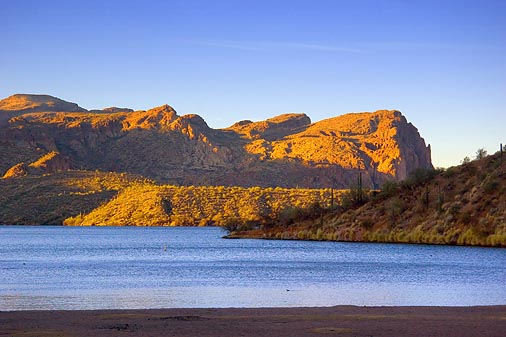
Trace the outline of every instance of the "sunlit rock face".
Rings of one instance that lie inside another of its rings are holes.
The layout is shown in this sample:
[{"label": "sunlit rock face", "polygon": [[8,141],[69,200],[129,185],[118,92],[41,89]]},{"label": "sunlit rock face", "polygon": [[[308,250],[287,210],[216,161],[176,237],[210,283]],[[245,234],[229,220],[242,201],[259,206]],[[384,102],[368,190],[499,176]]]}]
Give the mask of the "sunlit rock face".
[{"label": "sunlit rock face", "polygon": [[67,102],[58,98],[47,95],[21,94],[16,94],[0,101],[0,124],[12,117],[18,115],[25,113],[50,111],[55,112],[86,112],[87,110],[80,107],[74,103]]},{"label": "sunlit rock face", "polygon": [[46,95],[15,95],[0,101],[0,153],[3,159],[0,163],[0,174],[4,174],[11,168],[19,174],[42,171],[23,169],[23,165],[13,168],[20,163],[32,163],[53,151],[68,164],[58,164],[61,169],[69,168],[136,173],[168,184],[199,185],[309,187],[323,187],[346,188],[355,185],[360,174],[365,187],[378,187],[387,179],[404,179],[414,168],[432,168],[430,150],[414,126],[398,111],[384,110],[373,112],[347,114],[313,123],[306,114],[286,114],[258,122],[242,121],[224,129],[211,129],[199,115],[179,116],[169,104],[144,111],[134,111],[124,108],[112,108],[88,111],[74,104]]},{"label": "sunlit rock face", "polygon": [[17,164],[12,167],[4,174],[3,178],[8,178],[24,176],[29,174],[33,174],[40,175],[54,173],[62,171],[66,171],[72,169],[71,161],[68,157],[64,156],[59,153],[55,151],[52,151],[33,162],[28,164],[23,162]]}]

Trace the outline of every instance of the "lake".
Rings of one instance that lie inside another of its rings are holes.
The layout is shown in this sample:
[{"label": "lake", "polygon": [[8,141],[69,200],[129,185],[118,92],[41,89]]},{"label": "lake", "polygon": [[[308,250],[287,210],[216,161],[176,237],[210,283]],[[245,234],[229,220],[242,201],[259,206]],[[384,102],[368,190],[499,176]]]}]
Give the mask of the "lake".
[{"label": "lake", "polygon": [[190,307],[271,307],[352,305],[369,306],[418,305],[457,306],[506,304],[506,249],[420,245],[291,241],[253,240],[229,240],[220,238],[226,233],[221,228],[117,227],[56,227],[0,226],[0,310],[159,308]]}]

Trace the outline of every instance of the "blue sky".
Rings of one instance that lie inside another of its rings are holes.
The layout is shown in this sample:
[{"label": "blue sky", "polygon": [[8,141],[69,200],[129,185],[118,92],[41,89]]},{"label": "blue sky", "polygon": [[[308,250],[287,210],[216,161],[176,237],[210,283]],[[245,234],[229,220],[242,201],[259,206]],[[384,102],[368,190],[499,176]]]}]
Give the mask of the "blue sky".
[{"label": "blue sky", "polygon": [[194,113],[201,115],[213,128],[224,127],[243,119],[259,120],[289,112],[305,112],[315,121],[350,112],[396,109],[402,111],[431,146],[434,165],[445,167],[458,164],[466,156],[473,157],[477,149],[483,147],[490,152],[498,151],[500,141],[506,144],[506,1],[478,0],[474,1],[360,0],[300,0],[116,1],[50,1],[0,0],[0,98],[17,93],[45,93],[76,103],[88,109],[116,106],[145,109],[168,103],[181,114]]}]

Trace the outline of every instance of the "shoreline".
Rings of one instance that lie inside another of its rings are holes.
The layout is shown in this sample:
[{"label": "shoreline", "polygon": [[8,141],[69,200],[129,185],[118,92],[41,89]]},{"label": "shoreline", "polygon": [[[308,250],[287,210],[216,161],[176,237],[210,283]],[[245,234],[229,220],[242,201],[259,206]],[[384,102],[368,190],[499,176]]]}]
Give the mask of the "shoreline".
[{"label": "shoreline", "polygon": [[306,238],[302,239],[290,237],[288,238],[278,238],[270,236],[264,236],[264,234],[260,234],[255,230],[248,231],[243,231],[235,232],[222,236],[222,239],[235,240],[249,239],[254,240],[268,240],[291,241],[321,242],[355,243],[370,244],[379,244],[412,245],[433,246],[456,247],[472,247],[481,248],[504,249],[506,248],[506,246],[474,244],[458,244],[431,242],[414,242],[392,241],[381,241],[359,240],[338,240],[316,239],[308,239]]},{"label": "shoreline", "polygon": [[47,337],[52,336],[64,337],[99,336],[213,336],[320,336],[328,334],[342,336],[404,336],[408,337],[429,336],[465,337],[478,336],[503,336],[506,329],[506,305],[495,306],[446,307],[424,306],[362,307],[354,306],[270,308],[201,308],[155,309],[87,310],[43,310],[21,311],[0,311],[0,336],[22,337],[31,336]]}]

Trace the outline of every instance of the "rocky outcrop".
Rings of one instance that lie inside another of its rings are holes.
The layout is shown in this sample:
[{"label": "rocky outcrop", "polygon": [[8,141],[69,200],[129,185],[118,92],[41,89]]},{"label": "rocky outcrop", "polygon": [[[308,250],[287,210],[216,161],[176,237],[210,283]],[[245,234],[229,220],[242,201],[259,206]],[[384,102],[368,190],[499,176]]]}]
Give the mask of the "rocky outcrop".
[{"label": "rocky outcrop", "polygon": [[109,107],[110,108],[105,108],[101,110],[91,110],[90,112],[109,113],[131,112],[135,112],[133,111],[135,110],[127,108]]},{"label": "rocky outcrop", "polygon": [[72,168],[71,160],[67,157],[55,151],[53,151],[43,156],[33,163],[29,164],[29,168],[32,170],[33,174],[42,174],[53,173],[61,171],[66,171]]},{"label": "rocky outcrop", "polygon": [[13,166],[9,169],[6,172],[3,176],[3,179],[19,177],[24,176],[28,174],[28,169],[26,163],[22,162],[17,164]]},{"label": "rocky outcrop", "polygon": [[[352,113],[317,122],[305,127],[300,131],[275,140],[257,139],[246,145],[247,151],[258,155],[261,161],[289,161],[303,164],[303,166],[314,168],[313,173],[307,172],[306,177],[300,177],[301,185],[309,187],[330,186],[343,186],[342,181],[355,182],[360,171],[363,176],[363,180],[367,186],[377,187],[386,179],[404,179],[413,170],[417,168],[432,168],[431,162],[430,147],[426,146],[417,129],[398,111],[389,111],[385,110],[372,113]],[[298,174],[289,170],[290,174]]]},{"label": "rocky outcrop", "polygon": [[394,125],[397,129],[397,133],[394,139],[399,145],[400,158],[396,161],[395,174],[398,179],[404,179],[417,168],[428,168],[432,167],[431,162],[431,150],[430,145],[426,145],[422,138],[420,136],[416,127],[410,123],[408,123],[405,117],[398,113],[398,119]]},{"label": "rocky outcrop", "polygon": [[280,139],[288,135],[296,133],[305,127],[311,124],[310,118],[304,114],[283,114],[267,120],[259,122],[253,122],[248,120],[239,122],[233,125],[228,129],[252,139],[260,139],[273,140]]},{"label": "rocky outcrop", "polygon": [[23,94],[16,94],[0,101],[0,124],[5,121],[14,116],[26,113],[39,112],[86,112],[87,110],[80,107],[74,103],[67,102],[58,98],[47,95]]},{"label": "rocky outcrop", "polygon": [[[260,122],[245,121],[239,122],[226,129],[211,129],[199,115],[179,116],[171,106],[165,105],[145,111],[133,111],[113,108],[109,111],[103,110],[99,113],[86,111],[70,112],[55,111],[26,113],[24,108],[44,105],[45,109],[58,99],[46,99],[45,103],[26,101],[32,96],[22,95],[25,100],[23,104],[10,103],[10,108],[17,107],[23,110],[10,110],[16,115],[0,126],[0,154],[5,154],[0,166],[0,172],[4,172],[21,162],[34,162],[43,154],[55,151],[69,159],[75,167],[84,169],[135,173],[151,178],[163,183],[189,185],[222,185],[300,187],[324,187],[347,188],[356,183],[359,173],[363,178],[364,186],[379,187],[386,179],[404,179],[414,168],[432,168],[430,150],[413,125],[398,111],[383,111],[348,114],[313,123],[306,114],[285,114]],[[58,102],[58,110],[66,105]]]},{"label": "rocky outcrop", "polygon": [[53,151],[44,155],[34,162],[27,165],[26,163],[19,163],[10,168],[3,176],[4,179],[17,177],[24,176],[29,174],[34,175],[40,175],[53,173],[70,170],[72,167],[70,159],[66,157],[55,151]]}]

